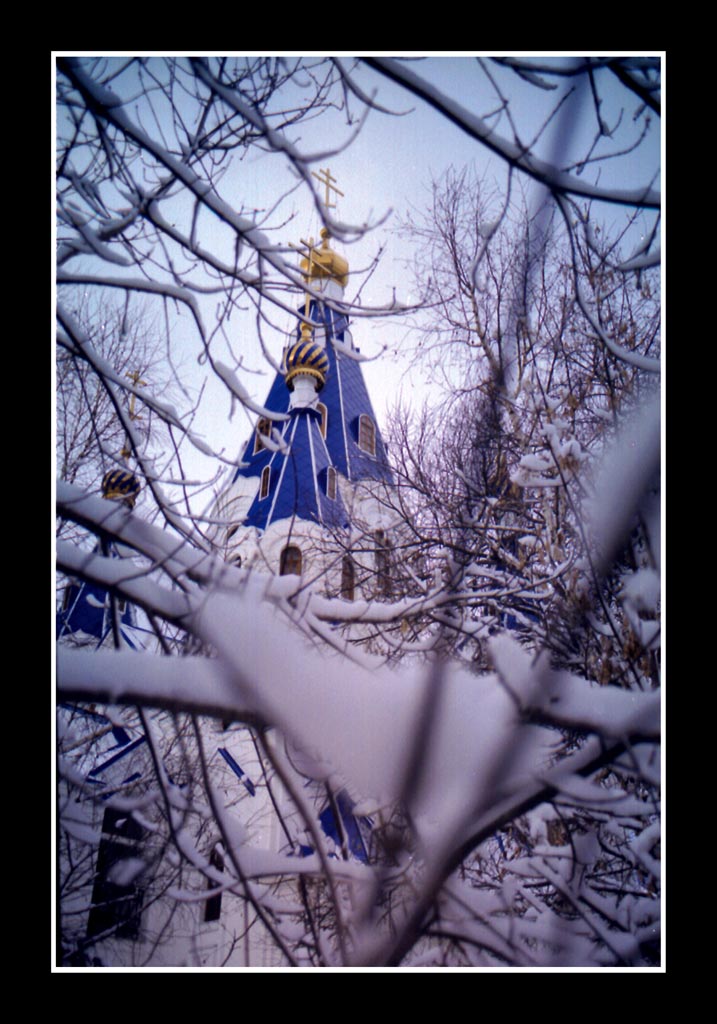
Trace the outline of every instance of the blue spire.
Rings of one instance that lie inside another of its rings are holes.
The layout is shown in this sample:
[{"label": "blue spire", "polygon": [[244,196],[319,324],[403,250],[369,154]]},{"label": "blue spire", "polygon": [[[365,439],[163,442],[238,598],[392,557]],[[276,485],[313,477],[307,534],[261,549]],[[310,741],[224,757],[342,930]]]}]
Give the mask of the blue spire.
[{"label": "blue spire", "polygon": [[[277,374],[264,404],[267,410],[289,416],[285,421],[260,421],[256,432],[247,444],[233,482],[241,477],[257,479],[257,493],[244,520],[245,525],[264,529],[272,522],[293,517],[330,526],[348,526],[348,517],[331,471],[339,473],[351,483],[363,480],[376,480],[389,484],[393,482],[385,447],[363,377],[360,364],[350,353],[359,351],[353,347],[346,314],[312,299],[308,316],[315,323],[321,325],[326,338],[324,383],[311,406],[292,406],[283,371]],[[272,427],[281,435],[284,451],[277,451],[263,445],[261,438]],[[295,352],[302,347],[301,329],[297,326],[297,342],[289,348],[288,377],[296,376]],[[319,365],[313,347],[310,354],[311,366]],[[303,304],[298,312],[307,315]]]},{"label": "blue spire", "polygon": [[295,517],[330,527],[348,527],[348,516],[339,492],[336,479],[331,479],[333,463],[321,431],[322,414],[319,410],[308,407],[293,410],[291,418],[285,423],[282,438],[289,451],[283,452],[271,452],[264,448],[255,458],[256,464],[261,464],[259,489],[245,520],[246,525],[265,529],[271,522]]}]

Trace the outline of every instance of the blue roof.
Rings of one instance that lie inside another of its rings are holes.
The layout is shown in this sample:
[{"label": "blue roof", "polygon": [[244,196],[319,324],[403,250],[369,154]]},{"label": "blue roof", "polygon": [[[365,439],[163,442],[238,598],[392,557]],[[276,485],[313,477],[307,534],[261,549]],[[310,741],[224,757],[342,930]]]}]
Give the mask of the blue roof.
[{"label": "blue roof", "polygon": [[289,448],[288,453],[263,451],[262,470],[269,468],[268,492],[262,499],[260,488],[250,507],[244,524],[264,529],[272,522],[294,516],[329,527],[348,527],[348,516],[337,488],[334,499],[327,496],[329,468],[332,464],[320,427],[321,416],[318,411],[308,408],[296,409],[284,428],[282,436]]},{"label": "blue roof", "polygon": [[[393,482],[385,447],[363,377],[359,362],[331,347],[329,377],[320,398],[328,408],[327,444],[336,468],[352,481],[374,479],[389,483]],[[362,414],[368,415],[375,425],[375,455],[371,455],[359,448],[359,419]]]},{"label": "blue roof", "polygon": [[[329,367],[326,382],[317,399],[326,407],[327,420],[325,440],[321,432],[321,412],[308,408],[290,409],[290,395],[282,373],[277,374],[264,404],[268,411],[289,415],[289,420],[272,423],[289,447],[288,455],[263,447],[255,451],[255,434],[249,439],[234,479],[257,477],[257,494],[244,521],[248,525],[264,529],[270,522],[294,516],[329,526],[348,526],[348,518],[339,494],[333,501],[327,495],[327,479],[330,466],[352,482],[374,479],[389,483],[393,481],[384,444],[358,361],[329,343],[327,349]],[[312,301],[310,319],[326,324],[331,338],[348,345],[345,333],[348,322],[346,316]],[[370,454],[359,447],[359,421],[363,414],[373,422],[375,434],[375,454]],[[268,465],[270,469],[269,493],[263,498],[258,497],[261,474]]]},{"label": "blue roof", "polygon": [[[82,633],[95,637],[101,643],[111,632],[111,606],[106,589],[86,582],[69,582],[63,600],[63,607],[56,615],[56,635],[58,639],[69,634]],[[124,609],[119,617],[120,625],[131,628],[136,626],[133,608],[129,603],[125,603]],[[110,545],[109,553],[111,557],[119,557],[115,549]],[[122,631],[124,639],[131,643],[128,636]],[[99,545],[95,550],[101,550]]]},{"label": "blue roof", "polygon": [[[364,863],[368,863],[368,856],[361,827],[370,830],[373,824],[370,818],[356,818],[353,813],[354,803],[345,790],[341,790],[335,797],[335,802],[345,834],[349,851],[355,857]],[[333,807],[329,803],[319,815],[320,823],[325,834],[335,842],[338,847],[341,843],[341,836]]]}]

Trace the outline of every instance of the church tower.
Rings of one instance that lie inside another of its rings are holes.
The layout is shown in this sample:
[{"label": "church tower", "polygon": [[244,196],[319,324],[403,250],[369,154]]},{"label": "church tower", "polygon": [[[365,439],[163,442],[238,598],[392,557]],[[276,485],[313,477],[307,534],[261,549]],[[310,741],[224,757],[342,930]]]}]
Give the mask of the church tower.
[{"label": "church tower", "polygon": [[[114,600],[104,587],[84,581],[69,579],[65,585],[61,605],[56,614],[56,638],[59,642],[83,646],[140,649],[145,646],[145,630],[138,622],[137,611],[132,605],[119,598]],[[133,510],[141,488],[140,481],[130,469],[124,467],[109,470],[103,475],[100,494],[107,500],[119,503]],[[119,544],[102,539],[95,546],[95,553],[107,557],[116,558],[131,557],[132,553]]]},{"label": "church tower", "polygon": [[[391,520],[388,497],[393,481],[384,444],[362,374],[360,351],[353,340],[345,294],[350,272],[347,260],[333,249],[329,231],[323,227],[320,243],[302,242],[301,268],[307,292],[297,311],[296,327],[285,345],[282,364],[264,404],[267,415],[259,418],[231,481],[217,503],[217,518],[223,523],[224,535],[217,538],[224,546],[226,561],[263,572],[299,575],[333,596],[379,598],[390,595]],[[333,180],[327,169],[319,179],[326,187],[326,206]]]}]

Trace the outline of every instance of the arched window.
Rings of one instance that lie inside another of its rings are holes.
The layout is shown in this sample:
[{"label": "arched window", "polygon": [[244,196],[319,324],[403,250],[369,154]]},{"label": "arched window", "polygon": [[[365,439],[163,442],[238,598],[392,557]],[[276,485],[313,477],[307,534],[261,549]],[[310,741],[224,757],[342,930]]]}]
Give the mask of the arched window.
[{"label": "arched window", "polygon": [[77,592],[77,585],[75,582],[71,582],[66,585],[64,590],[62,604],[62,610],[65,611],[70,607],[71,602],[75,599]]},{"label": "arched window", "polygon": [[374,535],[376,546],[375,554],[376,566],[377,592],[384,596],[389,596],[391,592],[391,581],[390,577],[391,569],[391,545],[389,540],[384,531],[380,529],[375,531]]},{"label": "arched window", "polygon": [[269,465],[262,470],[259,497],[260,500],[266,498],[269,492],[271,470]]},{"label": "arched window", "polygon": [[352,556],[348,554],[343,557],[342,563],[341,586],[341,596],[343,599],[353,601],[355,592],[355,568]]},{"label": "arched window", "polygon": [[361,414],[359,421],[359,433],[358,442],[361,450],[371,455],[375,455],[376,448],[375,437],[375,425],[372,419],[366,414]]},{"label": "arched window", "polygon": [[289,545],[282,550],[280,558],[280,575],[286,575],[293,574],[301,576],[302,571],[302,556],[301,551],[297,546]]},{"label": "arched window", "polygon": [[323,403],[319,402],[317,405],[317,409],[321,415],[320,430],[322,437],[325,439],[327,435],[328,411],[327,406]]},{"label": "arched window", "polygon": [[337,491],[337,473],[335,468],[330,466],[327,470],[327,475],[326,492],[329,499],[334,500],[336,499]]},{"label": "arched window", "polygon": [[144,893],[144,886],[141,875],[130,872],[131,880],[122,881],[122,862],[142,859],[142,842],[145,836],[145,829],[127,811],[105,808],[102,825],[102,836],[99,844],[87,933],[91,937],[110,931],[113,937],[135,939],[139,936]]},{"label": "arched window", "polygon": [[257,424],[255,436],[254,451],[254,455],[260,451],[265,447],[262,438],[271,436],[271,421],[266,418],[260,418]]},{"label": "arched window", "polygon": [[[206,900],[204,918],[205,923],[220,920],[221,910],[222,895],[221,891],[211,896]],[[224,859],[218,844],[212,849],[209,860],[210,864],[216,871],[223,872],[224,868]],[[212,879],[208,879],[208,888],[211,890],[217,888],[217,883]]]}]

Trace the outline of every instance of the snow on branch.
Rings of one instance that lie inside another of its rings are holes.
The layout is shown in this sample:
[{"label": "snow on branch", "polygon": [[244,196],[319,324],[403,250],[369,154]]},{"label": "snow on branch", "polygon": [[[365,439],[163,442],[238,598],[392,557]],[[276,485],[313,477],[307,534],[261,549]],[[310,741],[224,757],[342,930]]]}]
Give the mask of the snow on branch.
[{"label": "snow on branch", "polygon": [[600,686],[567,672],[551,670],[544,655],[537,662],[509,636],[493,637],[490,644],[491,656],[501,680],[517,703],[523,714],[532,719],[546,721],[569,728],[613,738],[627,738],[658,739],[660,735],[660,691],[645,693]]},{"label": "snow on branch", "polygon": [[187,541],[186,537],[164,531],[131,514],[128,509],[99,497],[88,494],[73,485],[61,480],[56,483],[57,514],[87,528],[92,532],[118,540],[130,546],[156,564],[162,565],[178,576],[185,574],[188,578],[197,582],[207,582],[228,569],[218,556],[210,555]]},{"label": "snow on branch", "polygon": [[[266,582],[254,574],[238,589],[215,585],[197,600],[185,620],[188,629],[217,653],[214,659],[162,658],[127,652],[62,652],[58,657],[58,689],[62,698],[127,703],[209,713],[229,719],[260,721],[279,726],[328,778],[337,774],[350,782],[353,791],[384,806],[399,799],[419,717],[431,685],[431,670],[379,668],[368,669],[318,648],[296,631],[266,590]],[[520,753],[500,775],[500,794],[517,792],[529,777],[543,776],[555,751],[556,732],[530,723],[538,717],[550,725],[565,724],[609,737],[655,738],[659,730],[659,699],[653,694],[633,694],[592,686],[566,673],[545,674],[515,643],[504,641],[494,649],[499,674],[479,677],[456,666],[447,666],[423,756],[422,783],[415,797],[415,812],[430,831],[460,819],[474,803],[476,778],[488,779],[507,750]],[[276,635],[284,637],[278,650]]]}]

